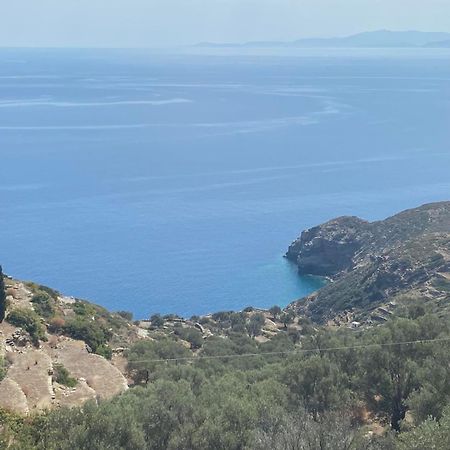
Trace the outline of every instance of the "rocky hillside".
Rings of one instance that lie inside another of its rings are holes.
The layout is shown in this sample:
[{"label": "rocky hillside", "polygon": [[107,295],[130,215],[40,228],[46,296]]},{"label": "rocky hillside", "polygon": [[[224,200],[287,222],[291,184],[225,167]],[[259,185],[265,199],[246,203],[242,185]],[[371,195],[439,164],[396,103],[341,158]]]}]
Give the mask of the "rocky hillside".
[{"label": "rocky hillside", "polygon": [[[135,384],[139,370],[129,365],[129,352],[136,354],[133,346],[161,341],[172,343],[185,356],[196,357],[206,342],[213,342],[220,336],[219,343],[230,333],[241,333],[253,338],[255,343],[263,345],[279,333],[301,334],[307,327],[291,314],[283,313],[280,308],[268,311],[249,308],[241,312],[224,311],[201,317],[184,319],[175,315],[161,316],[157,314],[148,320],[132,321],[131,313],[123,312],[113,313],[95,304],[63,295],[53,289],[30,282],[24,282],[5,276],[1,289],[6,295],[6,317],[0,324],[0,409],[24,415],[65,406],[80,406],[88,400],[98,401],[111,398],[127,390],[129,385]],[[151,358],[167,358],[174,355],[162,353]]]},{"label": "rocky hillside", "polygon": [[[0,325],[0,359],[3,363],[2,369],[4,377],[0,383],[0,408],[19,413],[26,414],[51,408],[57,406],[70,406],[79,405],[87,400],[108,399],[128,389],[126,377],[119,371],[118,356],[113,353],[111,346],[120,334],[124,335],[128,326],[125,320],[115,325],[108,323],[108,316],[105,312],[100,319],[100,308],[93,305],[60,295],[51,289],[31,283],[24,283],[9,277],[5,279],[6,297],[8,307],[6,319]],[[95,349],[108,357],[94,353],[92,346],[95,340],[91,332],[98,327],[98,339],[102,338],[100,322],[104,322],[103,327],[109,331],[108,344]]]},{"label": "rocky hillside", "polygon": [[383,321],[404,297],[429,300],[442,309],[450,302],[450,202],[442,202],[422,206],[418,208],[405,211],[385,220],[371,223],[355,217],[341,217],[305,231],[289,247],[286,257],[297,264],[301,274],[327,276],[332,282],[312,295],[295,303],[291,306],[300,313],[304,313],[319,321],[334,320],[338,322],[342,317],[368,321],[374,320]]}]

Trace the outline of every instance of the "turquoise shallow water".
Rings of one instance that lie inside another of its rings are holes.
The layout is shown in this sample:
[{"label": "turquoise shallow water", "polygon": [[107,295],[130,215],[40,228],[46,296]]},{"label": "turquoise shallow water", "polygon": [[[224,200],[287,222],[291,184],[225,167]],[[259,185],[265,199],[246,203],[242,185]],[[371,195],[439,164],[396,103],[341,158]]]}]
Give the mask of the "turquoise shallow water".
[{"label": "turquoise shallow water", "polygon": [[127,309],[142,317],[154,312],[188,315],[255,305],[267,308],[276,303],[283,305],[314,290],[321,284],[319,280],[298,276],[295,268],[281,257],[289,244],[303,229],[338,215],[351,214],[375,220],[420,203],[450,198],[450,151],[449,147],[450,89],[449,52],[350,51],[269,55],[159,55],[141,51],[114,51],[0,50],[0,192],[3,207],[0,216],[0,259],[6,272],[53,286],[68,294],[88,298],[112,309]]}]

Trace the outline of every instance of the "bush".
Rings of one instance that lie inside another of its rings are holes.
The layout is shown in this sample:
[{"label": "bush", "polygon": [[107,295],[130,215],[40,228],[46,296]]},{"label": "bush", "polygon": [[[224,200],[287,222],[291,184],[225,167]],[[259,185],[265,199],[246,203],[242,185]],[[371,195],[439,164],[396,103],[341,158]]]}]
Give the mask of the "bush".
[{"label": "bush", "polygon": [[56,364],[52,367],[54,367],[53,380],[62,385],[69,387],[74,387],[77,385],[77,381],[75,378],[71,377],[69,371],[61,364]]},{"label": "bush", "polygon": [[88,320],[80,317],[66,322],[63,328],[63,333],[74,339],[82,340],[91,348],[94,353],[100,352],[104,352],[103,346],[106,344],[111,337],[111,333],[103,325],[91,320]]},{"label": "bush", "polygon": [[49,287],[32,282],[27,282],[26,285],[29,288],[34,292],[44,292],[49,295],[52,299],[57,300],[59,296],[59,292]]},{"label": "bush", "polygon": [[54,301],[50,295],[44,291],[39,291],[33,295],[31,301],[37,314],[47,319],[53,317],[55,313]]},{"label": "bush", "polygon": [[163,316],[163,319],[166,320],[171,320],[180,319],[180,317],[178,315],[174,314],[167,314]]},{"label": "bush", "polygon": [[163,317],[159,314],[155,314],[150,317],[150,321],[153,327],[159,327],[163,326],[165,321]]},{"label": "bush", "polygon": [[76,315],[84,317],[94,317],[96,312],[92,305],[88,304],[85,302],[78,300],[76,300],[74,304],[73,302],[72,308]]},{"label": "bush", "polygon": [[295,315],[292,311],[287,311],[289,312],[283,313],[280,315],[280,319],[283,324],[285,328],[294,321]]},{"label": "bush", "polygon": [[118,311],[117,314],[118,315],[124,319],[131,322],[133,319],[133,313],[128,311]]},{"label": "bush", "polygon": [[11,324],[23,328],[27,332],[28,332],[35,346],[39,346],[39,339],[44,340],[45,338],[45,330],[41,323],[40,324],[40,319],[36,312],[27,309],[17,308],[10,312],[6,320]]},{"label": "bush", "polygon": [[109,360],[111,360],[112,356],[112,350],[107,344],[103,344],[96,348],[96,350],[95,353]]},{"label": "bush", "polygon": [[279,317],[282,312],[282,309],[277,305],[275,305],[269,309],[270,314],[276,319]]},{"label": "bush", "polygon": [[201,348],[203,344],[203,337],[202,333],[198,330],[194,328],[177,328],[174,333],[183,340],[188,341],[191,345],[191,349],[195,350]]},{"label": "bush", "polygon": [[409,432],[400,434],[398,446],[397,445],[398,450],[448,449],[450,445],[450,408],[449,406],[440,421],[436,421],[430,418],[415,429]]},{"label": "bush", "polygon": [[229,321],[231,317],[234,312],[232,311],[222,311],[215,313],[212,315],[212,319],[217,322],[225,322]]},{"label": "bush", "polygon": [[163,339],[159,341],[140,341],[133,345],[128,351],[127,355],[128,363],[128,367],[131,372],[134,383],[140,383],[148,381],[149,376],[155,377],[161,371],[165,371],[165,364],[160,363],[163,360],[168,360],[180,358],[187,358],[193,355],[191,352],[179,343],[167,339]]},{"label": "bush", "polygon": [[50,319],[48,326],[50,332],[53,333],[60,333],[62,332],[64,328],[65,322],[64,318],[60,317],[61,316],[57,316]]},{"label": "bush", "polygon": [[256,313],[251,316],[246,326],[249,334],[251,337],[255,337],[261,334],[262,327],[264,326],[265,322],[265,318],[263,314],[261,313]]}]

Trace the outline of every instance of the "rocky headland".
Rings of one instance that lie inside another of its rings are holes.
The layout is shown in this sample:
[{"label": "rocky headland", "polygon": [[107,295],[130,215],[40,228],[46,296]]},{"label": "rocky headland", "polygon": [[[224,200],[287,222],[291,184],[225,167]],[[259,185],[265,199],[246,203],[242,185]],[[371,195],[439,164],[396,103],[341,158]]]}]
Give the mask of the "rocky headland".
[{"label": "rocky headland", "polygon": [[400,299],[407,297],[431,301],[445,308],[450,299],[450,202],[439,202],[405,211],[381,221],[370,222],[354,217],[341,217],[305,231],[289,247],[286,257],[297,264],[300,273],[329,277],[331,282],[315,293],[292,304],[291,308],[320,322],[332,320],[339,322],[340,317],[349,315],[359,320],[384,320]]}]

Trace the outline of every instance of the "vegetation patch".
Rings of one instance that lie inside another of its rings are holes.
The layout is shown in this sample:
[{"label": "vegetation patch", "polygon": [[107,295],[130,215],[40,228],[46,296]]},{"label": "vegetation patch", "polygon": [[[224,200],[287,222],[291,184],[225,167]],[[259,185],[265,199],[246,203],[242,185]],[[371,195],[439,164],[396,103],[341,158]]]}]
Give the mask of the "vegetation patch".
[{"label": "vegetation patch", "polygon": [[34,345],[39,346],[39,340],[45,340],[45,328],[41,323],[40,318],[35,312],[29,309],[20,308],[16,308],[9,313],[7,317],[7,321],[11,324],[22,328],[29,333],[30,336]]},{"label": "vegetation patch", "polygon": [[449,292],[450,294],[450,277],[449,279],[443,278],[445,277],[441,277],[436,279],[433,281],[433,286],[437,289],[445,292]]},{"label": "vegetation patch", "polygon": [[104,326],[93,320],[86,317],[77,317],[77,318],[66,321],[62,329],[64,334],[74,339],[83,340],[90,348],[94,353],[98,353],[109,358],[111,357],[111,353],[106,351],[108,341],[111,337],[111,332]]},{"label": "vegetation patch", "polygon": [[54,370],[53,377],[53,381],[55,381],[60,384],[71,388],[75,387],[77,385],[77,381],[75,378],[71,377],[69,371],[61,364],[54,364],[53,368]]},{"label": "vegetation patch", "polygon": [[46,319],[52,318],[55,314],[55,301],[53,297],[44,291],[37,291],[32,297],[31,301],[37,314]]},{"label": "vegetation patch", "polygon": [[25,286],[29,288],[33,293],[44,292],[49,295],[52,299],[57,300],[60,295],[61,294],[57,291],[49,287],[39,284],[32,282],[27,282],[26,281]]},{"label": "vegetation patch", "polygon": [[[415,450],[449,448],[450,382],[448,370],[450,350],[442,341],[450,336],[448,321],[419,308],[417,304],[405,302],[401,316],[361,334],[348,329],[319,328],[301,336],[301,348],[294,344],[287,331],[281,332],[262,345],[245,333],[229,332],[225,335],[206,338],[200,349],[190,350],[171,337],[138,341],[127,353],[130,371],[137,386],[118,397],[95,404],[86,404],[82,408],[60,409],[30,418],[19,432],[12,432],[7,424],[6,431],[13,433],[17,448],[56,449],[83,448],[200,450],[209,448],[265,450],[269,449],[305,448],[331,450]],[[378,433],[367,433],[376,428]]]},{"label": "vegetation patch", "polygon": [[203,344],[203,337],[202,333],[198,330],[190,327],[186,328],[182,327],[176,327],[174,333],[181,339],[190,343],[192,350],[196,350],[201,348]]}]

